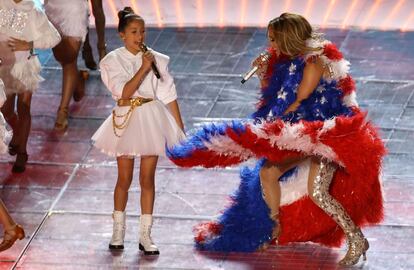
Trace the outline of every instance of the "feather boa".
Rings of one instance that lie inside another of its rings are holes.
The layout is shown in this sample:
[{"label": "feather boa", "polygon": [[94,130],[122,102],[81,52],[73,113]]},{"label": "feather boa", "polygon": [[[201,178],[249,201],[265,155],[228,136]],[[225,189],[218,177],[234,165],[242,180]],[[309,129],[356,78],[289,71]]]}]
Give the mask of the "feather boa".
[{"label": "feather boa", "polygon": [[[167,150],[167,154],[174,163],[183,167],[201,166],[206,167],[224,167],[238,164],[252,158],[259,159],[255,168],[242,168],[240,186],[232,197],[232,203],[216,221],[201,224],[195,228],[195,239],[197,248],[204,250],[253,252],[263,243],[269,241],[274,223],[269,217],[269,210],[262,197],[259,172],[265,160],[279,162],[292,157],[302,157],[317,156],[338,164],[331,187],[331,195],[341,203],[358,226],[379,223],[383,217],[382,191],[379,178],[382,159],[385,149],[375,127],[365,119],[366,115],[358,109],[355,99],[355,85],[348,73],[349,64],[333,44],[327,41],[311,40],[309,45],[321,49],[303,57],[292,59],[281,58],[274,62],[268,86],[263,89],[258,109],[250,120],[208,124],[197,130],[181,143]],[[296,169],[280,178],[282,191],[280,214],[280,224],[282,232],[278,240],[280,244],[310,241],[330,246],[339,246],[344,237],[343,232],[330,217],[312,202],[307,193],[307,177],[309,169],[309,159],[305,159]],[[331,78],[322,78],[320,83],[307,100],[301,103],[297,111],[287,115],[282,114],[296,98],[296,90],[302,78],[303,70],[307,60],[315,56],[319,57],[331,68]]]}]

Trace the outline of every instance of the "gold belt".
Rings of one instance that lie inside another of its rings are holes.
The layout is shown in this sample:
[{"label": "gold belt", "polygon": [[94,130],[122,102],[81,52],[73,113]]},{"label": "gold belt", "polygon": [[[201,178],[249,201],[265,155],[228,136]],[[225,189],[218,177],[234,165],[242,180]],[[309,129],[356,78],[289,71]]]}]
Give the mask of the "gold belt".
[{"label": "gold belt", "polygon": [[122,106],[132,106],[136,107],[144,104],[148,102],[152,101],[154,100],[150,98],[146,98],[138,97],[136,98],[124,99],[120,99],[117,101],[117,105],[121,107]]},{"label": "gold belt", "polygon": [[[120,115],[116,115],[115,109],[112,111],[113,129],[115,136],[120,137],[122,136],[117,133],[117,130],[121,130],[126,128],[130,117],[134,108],[142,105],[149,102],[153,101],[154,100],[150,98],[146,98],[138,97],[137,98],[123,99],[119,99],[116,104],[120,107],[126,106],[130,106],[129,110],[124,114]],[[121,123],[120,124],[116,123],[116,118],[123,118]]]}]

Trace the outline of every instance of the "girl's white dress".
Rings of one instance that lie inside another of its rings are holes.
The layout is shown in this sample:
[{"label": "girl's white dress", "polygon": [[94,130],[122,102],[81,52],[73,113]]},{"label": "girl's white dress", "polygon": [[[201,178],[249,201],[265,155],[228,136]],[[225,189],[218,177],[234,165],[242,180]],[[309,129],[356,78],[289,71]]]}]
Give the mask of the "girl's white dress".
[{"label": "girl's white dress", "polygon": [[[2,113],[0,112],[0,154],[3,153],[5,153],[7,149],[7,147],[5,143],[6,136],[8,133],[6,129],[6,123]],[[0,108],[1,108],[6,100],[6,96],[4,90],[4,85],[2,80],[0,78]]]},{"label": "girl's white dress", "polygon": [[19,51],[13,52],[8,45],[8,39],[14,38],[30,42],[33,41],[34,48],[43,49],[54,47],[60,40],[60,36],[55,27],[51,24],[43,11],[36,7],[32,0],[26,0],[16,3],[12,0],[0,0],[0,78],[4,81],[6,94],[19,93],[26,91],[33,91],[37,89],[39,82],[43,80],[40,74],[41,66],[37,56],[30,56],[30,51]]},{"label": "girl's white dress", "polygon": [[87,33],[87,29],[89,24],[89,6],[87,0],[45,0],[44,3],[45,11],[49,19],[58,30],[62,36],[73,37],[77,38],[82,41],[84,41]]},{"label": "girl's white dress", "polygon": [[[95,146],[103,152],[112,156],[131,156],[152,155],[165,156],[165,145],[171,146],[177,143],[186,136],[184,134],[165,105],[177,99],[174,81],[168,70],[169,57],[158,52],[152,51],[154,56],[162,79],[157,79],[152,71],[150,71],[132,97],[141,97],[155,99],[151,101],[135,108],[132,113],[126,128],[117,131],[119,138],[114,133],[112,115],[108,117],[92,137]],[[101,76],[104,83],[111,92],[114,99],[117,100],[121,98],[124,85],[134,76],[142,64],[142,53],[140,52],[136,55],[132,54],[124,46],[111,52],[100,62]],[[129,110],[130,106],[114,107],[116,115],[124,114]],[[117,120],[118,124],[122,120]]]}]

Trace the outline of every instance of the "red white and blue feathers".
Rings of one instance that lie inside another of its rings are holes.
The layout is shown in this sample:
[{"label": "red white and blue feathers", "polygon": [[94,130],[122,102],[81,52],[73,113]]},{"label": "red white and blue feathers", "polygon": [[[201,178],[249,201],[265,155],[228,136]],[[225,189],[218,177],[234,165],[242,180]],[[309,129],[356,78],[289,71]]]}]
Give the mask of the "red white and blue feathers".
[{"label": "red white and blue feathers", "polygon": [[[259,175],[260,169],[266,159],[277,162],[293,156],[318,156],[336,163],[339,167],[335,174],[331,187],[331,194],[343,205],[357,225],[361,226],[380,222],[383,216],[382,192],[379,178],[382,159],[385,149],[376,129],[358,108],[355,97],[355,83],[348,74],[349,64],[333,44],[326,40],[312,39],[307,45],[321,49],[305,56],[292,59],[273,56],[269,71],[270,77],[268,86],[262,89],[257,111],[253,114],[251,119],[206,125],[189,135],[186,140],[168,150],[169,157],[176,164],[183,167],[201,166],[206,167],[224,167],[238,164],[252,158],[258,159],[256,166],[251,169],[242,167],[240,175],[241,181],[238,189],[231,197],[233,202],[216,221],[201,224],[195,228],[196,247],[202,250],[252,252],[264,243],[269,241],[274,223],[269,217],[269,210],[262,196]],[[282,177],[281,182],[282,193],[280,215],[281,234],[278,240],[279,244],[310,241],[330,246],[339,246],[344,237],[342,230],[318,207],[311,201],[307,194],[307,181],[310,161],[306,160],[299,166]],[[301,103],[297,111],[283,116],[284,111],[296,98],[296,89],[300,83],[305,65],[312,57],[320,57],[330,70],[330,76],[323,79],[307,100]]]}]

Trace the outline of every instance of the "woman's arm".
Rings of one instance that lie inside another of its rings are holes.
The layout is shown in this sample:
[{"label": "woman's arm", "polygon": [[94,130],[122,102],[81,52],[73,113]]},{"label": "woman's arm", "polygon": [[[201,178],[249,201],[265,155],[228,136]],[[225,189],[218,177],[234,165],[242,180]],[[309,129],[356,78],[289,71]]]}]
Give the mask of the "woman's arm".
[{"label": "woman's arm", "polygon": [[180,111],[179,106],[177,100],[175,100],[167,104],[167,106],[169,110],[175,119],[179,127],[184,131],[184,125],[182,120]]},{"label": "woman's arm", "polygon": [[307,62],[303,73],[303,77],[301,82],[298,87],[296,100],[288,107],[284,114],[291,112],[296,111],[302,101],[308,98],[320,82],[322,76],[325,68],[321,59],[317,58],[316,60],[311,62]]},{"label": "woman's arm", "polygon": [[142,65],[132,78],[124,85],[121,98],[123,99],[127,99],[131,97],[139,87],[146,76],[149,72],[151,68],[151,65],[154,60],[154,56],[148,51],[143,54],[142,61]]}]

